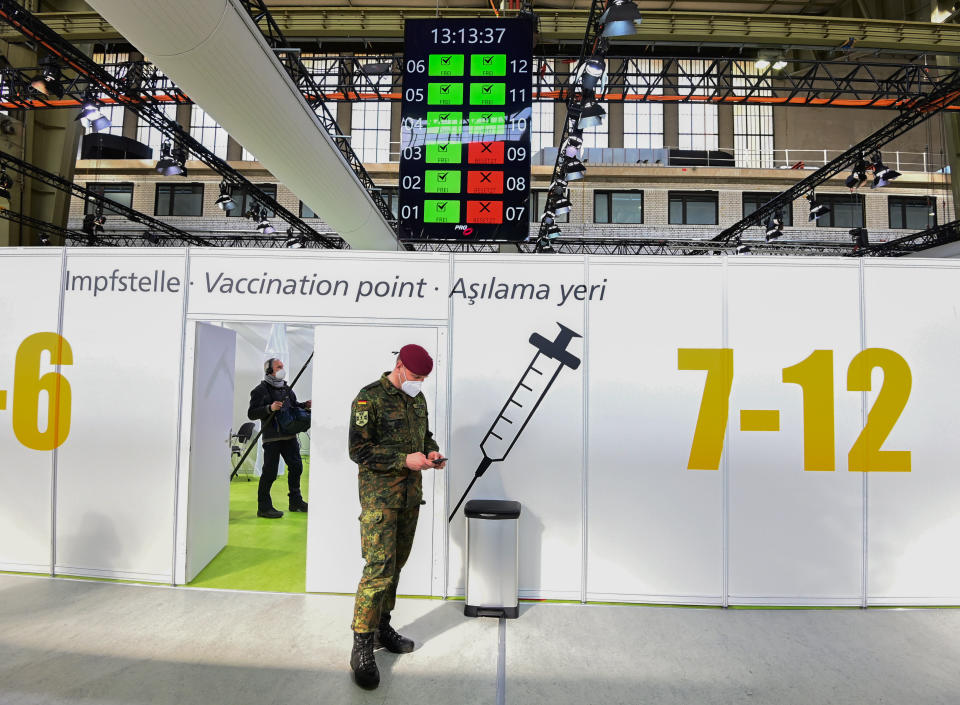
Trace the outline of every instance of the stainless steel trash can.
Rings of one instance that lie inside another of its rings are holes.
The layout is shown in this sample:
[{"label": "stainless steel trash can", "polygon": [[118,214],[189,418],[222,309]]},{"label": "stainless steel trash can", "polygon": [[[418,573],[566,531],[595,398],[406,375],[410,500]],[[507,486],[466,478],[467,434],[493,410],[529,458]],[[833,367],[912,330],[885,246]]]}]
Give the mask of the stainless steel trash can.
[{"label": "stainless steel trash can", "polygon": [[467,554],[466,565],[466,592],[464,614],[471,617],[490,616],[513,618],[518,617],[518,521],[521,510],[520,502],[501,500],[469,500],[464,509],[467,524],[466,539]]}]

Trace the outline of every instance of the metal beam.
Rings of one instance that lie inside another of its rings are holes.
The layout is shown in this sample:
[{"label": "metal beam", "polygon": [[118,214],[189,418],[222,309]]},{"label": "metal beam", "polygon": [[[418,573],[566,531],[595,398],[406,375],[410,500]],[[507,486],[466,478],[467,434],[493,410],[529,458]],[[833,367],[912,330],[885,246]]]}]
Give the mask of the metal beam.
[{"label": "metal beam", "polygon": [[[618,39],[617,43],[671,45],[837,49],[853,36],[858,50],[867,49],[902,54],[906,52],[948,54],[960,54],[960,25],[812,15],[786,15],[708,12],[643,11],[643,22],[635,36]],[[309,7],[271,7],[270,11],[279,30],[289,38],[341,39],[362,43],[378,39],[393,40],[402,39],[404,20],[436,17],[436,9],[431,7],[406,8],[400,7],[339,6],[323,8]],[[39,18],[69,41],[109,41],[123,38],[112,26],[95,12],[38,13]],[[588,16],[587,10],[538,9],[541,42],[579,42]],[[448,19],[490,17],[489,8],[446,8],[441,13]],[[0,31],[0,40],[17,41],[16,34]]]}]

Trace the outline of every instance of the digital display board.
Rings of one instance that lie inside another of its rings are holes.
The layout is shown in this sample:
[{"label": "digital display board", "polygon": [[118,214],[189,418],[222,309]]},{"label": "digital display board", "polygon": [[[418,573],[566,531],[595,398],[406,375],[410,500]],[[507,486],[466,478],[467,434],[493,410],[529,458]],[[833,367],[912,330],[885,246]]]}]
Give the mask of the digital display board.
[{"label": "digital display board", "polygon": [[528,237],[532,115],[532,24],[527,18],[478,20],[406,20],[405,32],[399,197],[399,230],[401,239],[521,241]]}]

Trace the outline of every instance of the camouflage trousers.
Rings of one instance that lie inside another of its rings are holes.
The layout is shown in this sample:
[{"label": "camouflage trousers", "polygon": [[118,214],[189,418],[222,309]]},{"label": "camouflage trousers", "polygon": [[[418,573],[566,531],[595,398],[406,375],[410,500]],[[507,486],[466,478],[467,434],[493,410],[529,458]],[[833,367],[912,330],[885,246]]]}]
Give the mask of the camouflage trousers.
[{"label": "camouflage trousers", "polygon": [[419,513],[419,506],[409,509],[372,509],[362,511],[360,518],[362,556],[366,562],[357,590],[352,627],[353,631],[363,633],[372,632],[377,628],[382,614],[389,615],[395,606],[397,585],[401,570],[410,555]]}]

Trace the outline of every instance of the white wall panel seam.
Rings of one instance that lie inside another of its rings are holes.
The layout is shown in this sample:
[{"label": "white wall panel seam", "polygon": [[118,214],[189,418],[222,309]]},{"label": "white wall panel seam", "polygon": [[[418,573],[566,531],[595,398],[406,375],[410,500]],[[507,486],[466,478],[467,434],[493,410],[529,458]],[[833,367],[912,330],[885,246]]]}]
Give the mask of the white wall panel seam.
[{"label": "white wall panel seam", "polygon": [[[179,384],[177,410],[176,433],[176,447],[173,489],[173,516],[171,572],[171,585],[176,585],[176,567],[178,555],[177,547],[179,502],[181,468],[183,407],[184,399],[184,372],[186,353],[186,344],[187,314],[189,303],[190,279],[190,249],[186,248],[184,254],[184,291],[182,307]],[[186,555],[184,566],[186,572]]]},{"label": "white wall panel seam", "polygon": [[[862,476],[861,493],[862,499],[861,526],[861,607],[867,608],[869,598],[869,488],[869,473],[863,471]],[[858,263],[859,305],[860,329],[860,352],[864,351],[866,347],[866,315],[864,258],[860,257]],[[868,402],[867,391],[861,393],[861,431],[866,425],[868,411],[867,406]]]},{"label": "white wall panel seam", "polygon": [[[721,467],[722,476],[721,480],[722,490],[721,494],[722,548],[722,582],[721,603],[723,607],[729,607],[729,558],[730,548],[729,525],[729,498],[730,464],[729,458],[731,443],[730,421],[728,416],[724,437],[724,449]],[[725,253],[722,260],[722,293],[721,348],[729,348],[729,322],[728,299],[729,277],[729,257]],[[733,375],[733,367],[729,373]]]},{"label": "white wall panel seam", "polygon": [[[589,557],[588,552],[589,527],[588,522],[589,427],[589,370],[590,364],[589,335],[589,320],[590,302],[585,300],[583,312],[583,329],[584,333],[583,352],[583,361],[581,373],[582,387],[582,447],[581,470],[581,591],[580,600],[584,605],[587,601]],[[584,254],[584,282],[590,292],[590,255]]]},{"label": "white wall panel seam", "polygon": [[[52,471],[51,476],[50,498],[51,504],[50,529],[50,575],[54,576],[56,572],[56,549],[57,545],[56,532],[57,486],[59,451],[59,447],[53,449],[51,456]],[[62,337],[64,330],[64,320],[65,298],[67,283],[67,248],[63,247],[61,251],[61,274],[58,309],[57,334]],[[61,374],[62,368],[59,359],[55,369],[57,375]]]},{"label": "white wall panel seam", "polygon": [[[452,297],[448,295],[447,332],[446,344],[447,348],[447,373],[446,406],[445,413],[447,417],[445,427],[445,452],[449,452],[452,440],[452,422],[454,366],[453,347],[455,318],[454,313],[454,302]],[[448,516],[450,503],[449,493],[452,482],[445,481],[442,496],[443,509],[442,514],[444,540],[442,544],[443,558],[443,584],[442,595],[443,599],[447,599],[449,595],[449,544],[450,540]],[[453,253],[449,253],[447,257],[448,261],[448,292],[455,279],[455,269],[456,263]]]}]

